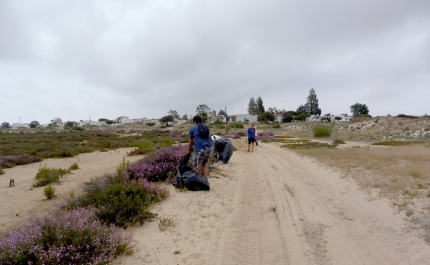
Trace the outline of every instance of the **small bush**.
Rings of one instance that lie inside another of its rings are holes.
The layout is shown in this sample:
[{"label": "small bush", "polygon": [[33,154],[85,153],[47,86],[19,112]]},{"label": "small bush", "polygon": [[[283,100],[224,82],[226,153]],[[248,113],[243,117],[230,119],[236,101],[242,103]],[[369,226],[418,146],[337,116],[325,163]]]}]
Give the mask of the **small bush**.
[{"label": "small bush", "polygon": [[95,214],[103,223],[114,224],[117,226],[126,227],[138,223],[142,224],[146,219],[155,216],[148,209],[152,203],[158,202],[167,197],[169,193],[167,189],[152,184],[145,180],[136,180],[128,181],[126,176],[121,176],[125,171],[119,168],[117,175],[111,176],[106,176],[92,181],[86,184],[83,194],[77,198],[70,198],[64,207],[65,210],[91,207],[95,208]]},{"label": "small bush", "polygon": [[43,189],[45,190],[43,191],[47,199],[49,200],[55,196],[55,188],[54,188],[50,185],[49,185]]},{"label": "small bush", "polygon": [[148,154],[148,156],[134,163],[129,167],[127,169],[127,173],[132,179],[136,179],[140,178],[145,179],[149,181],[165,181],[169,176],[169,175],[176,171],[179,164],[181,158],[186,152],[186,146],[173,146],[171,147],[166,147],[158,150],[152,153]]},{"label": "small bush", "polygon": [[149,127],[155,126],[155,123],[153,122],[150,122],[146,123],[146,126],[151,126]]},{"label": "small bush", "polygon": [[242,123],[232,123],[228,124],[228,127],[231,128],[243,129],[244,128],[244,124]]},{"label": "small bush", "polygon": [[345,142],[341,139],[334,139],[333,141],[333,145],[345,144]]},{"label": "small bush", "polygon": [[332,129],[330,126],[325,125],[322,125],[315,127],[313,130],[314,137],[329,137],[331,135]]},{"label": "small bush", "polygon": [[77,163],[73,163],[70,167],[70,170],[75,170],[79,169],[79,167]]},{"label": "small bush", "polygon": [[113,226],[105,226],[95,218],[94,213],[88,210],[83,209],[79,209],[74,211],[58,212],[52,213],[43,218],[31,218],[27,224],[14,229],[10,231],[6,234],[0,235],[0,257],[1,263],[5,265],[20,264],[108,264],[116,257],[123,254],[131,254],[132,251],[131,240],[129,236],[125,236],[121,230],[117,229]]},{"label": "small bush", "polygon": [[281,124],[279,123],[273,123],[271,127],[274,128],[280,128],[281,126]]},{"label": "small bush", "polygon": [[55,168],[51,168],[43,167],[38,170],[38,172],[35,177],[36,179],[36,183],[32,186],[37,187],[44,186],[51,183],[59,181],[60,177],[71,172],[70,168],[66,170],[67,169]]},{"label": "small bush", "polygon": [[159,227],[160,231],[165,231],[168,227],[173,226],[174,226],[174,220],[170,218],[163,218],[159,219]]}]

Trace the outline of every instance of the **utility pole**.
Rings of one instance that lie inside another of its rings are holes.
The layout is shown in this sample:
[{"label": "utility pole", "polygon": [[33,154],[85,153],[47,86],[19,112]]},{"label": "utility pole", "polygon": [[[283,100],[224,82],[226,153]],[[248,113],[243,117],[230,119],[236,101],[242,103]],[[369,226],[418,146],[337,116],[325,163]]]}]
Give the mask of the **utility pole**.
[{"label": "utility pole", "polygon": [[225,111],[226,125],[226,133],[228,133],[228,120],[227,109],[225,105]]}]

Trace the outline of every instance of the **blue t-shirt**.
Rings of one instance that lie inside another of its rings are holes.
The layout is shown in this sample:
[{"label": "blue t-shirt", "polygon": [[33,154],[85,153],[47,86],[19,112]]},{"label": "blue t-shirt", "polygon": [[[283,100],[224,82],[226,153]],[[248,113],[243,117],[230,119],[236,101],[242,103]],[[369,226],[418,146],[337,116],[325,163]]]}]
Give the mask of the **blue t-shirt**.
[{"label": "blue t-shirt", "polygon": [[255,138],[255,128],[249,127],[247,133],[248,131],[248,138]]},{"label": "blue t-shirt", "polygon": [[194,125],[189,131],[189,138],[193,138],[194,140],[194,152],[204,149],[208,147],[211,148],[212,146],[212,142],[210,138],[204,139],[199,137],[198,129],[198,125]]}]

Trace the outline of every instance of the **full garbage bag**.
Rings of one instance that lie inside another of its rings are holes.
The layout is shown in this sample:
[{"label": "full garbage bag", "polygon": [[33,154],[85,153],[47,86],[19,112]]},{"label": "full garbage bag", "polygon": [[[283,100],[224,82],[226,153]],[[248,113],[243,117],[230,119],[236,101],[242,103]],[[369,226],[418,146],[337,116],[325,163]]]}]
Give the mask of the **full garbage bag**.
[{"label": "full garbage bag", "polygon": [[206,190],[210,190],[210,188],[208,180],[188,165],[188,161],[190,157],[191,153],[187,153],[183,158],[182,156],[179,167],[176,175],[173,182],[173,185],[178,188],[186,188],[189,190],[193,191]]},{"label": "full garbage bag", "polygon": [[219,160],[225,164],[227,164],[231,157],[233,153],[233,146],[230,140],[228,139],[220,139],[215,142],[215,147],[214,156],[217,161]]}]

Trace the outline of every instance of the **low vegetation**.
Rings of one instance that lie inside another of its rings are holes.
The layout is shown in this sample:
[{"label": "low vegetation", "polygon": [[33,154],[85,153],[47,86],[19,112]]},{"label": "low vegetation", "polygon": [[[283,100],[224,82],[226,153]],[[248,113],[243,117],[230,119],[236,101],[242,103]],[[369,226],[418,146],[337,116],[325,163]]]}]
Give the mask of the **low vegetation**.
[{"label": "low vegetation", "polygon": [[[127,168],[133,166],[124,158],[115,174],[107,175],[95,179],[85,184],[83,191],[77,197],[74,191],[67,196],[64,203],[46,217],[30,219],[27,224],[18,227],[0,236],[0,259],[3,264],[109,264],[116,256],[133,253],[131,238],[123,233],[118,227],[126,227],[138,223],[142,224],[148,218],[152,218],[157,215],[148,211],[151,204],[158,202],[169,196],[168,189],[148,181],[148,179],[159,179],[156,171],[146,173],[147,179],[139,177],[129,177]],[[155,161],[161,164],[173,163],[169,158],[171,153],[185,152],[177,147],[165,147],[152,155],[144,161],[150,164]],[[62,169],[52,169],[42,168],[38,176],[40,180],[50,174],[57,173]],[[55,190],[49,185],[44,190],[45,196],[49,199],[55,196]],[[173,225],[167,218],[162,224]]]},{"label": "low vegetation", "polygon": [[55,195],[55,188],[54,188],[50,185],[48,185],[48,186],[44,188],[44,194],[45,196],[48,200],[54,197]]},{"label": "low vegetation", "polygon": [[123,254],[130,254],[132,251],[131,239],[120,230],[112,226],[105,226],[97,219],[92,211],[80,208],[80,209],[69,211],[57,211],[41,218],[33,218],[29,220],[27,224],[11,230],[7,233],[0,236],[0,257],[1,263],[5,265],[28,264],[107,264],[116,257]]},{"label": "low vegetation", "polygon": [[313,133],[314,137],[328,137],[330,136],[332,132],[332,128],[330,126],[326,125],[320,125],[318,126],[317,126],[313,129]]},{"label": "low vegetation", "polygon": [[8,165],[21,165],[23,160],[26,164],[40,161],[44,158],[53,158],[72,157],[81,153],[86,153],[95,151],[121,148],[128,147],[139,147],[138,142],[147,141],[157,143],[159,147],[164,146],[168,146],[175,142],[169,135],[169,131],[155,130],[150,131],[136,130],[131,134],[123,137],[125,132],[93,131],[73,131],[47,132],[38,132],[32,133],[30,138],[28,134],[10,133],[2,133],[0,137],[0,165],[4,168],[11,167]]},{"label": "low vegetation", "polygon": [[71,168],[67,169],[55,168],[51,168],[43,167],[38,170],[38,172],[35,177],[36,181],[33,187],[38,187],[47,185],[54,182],[58,182],[60,179],[60,177],[62,177],[66,174],[72,173],[71,172]]}]

